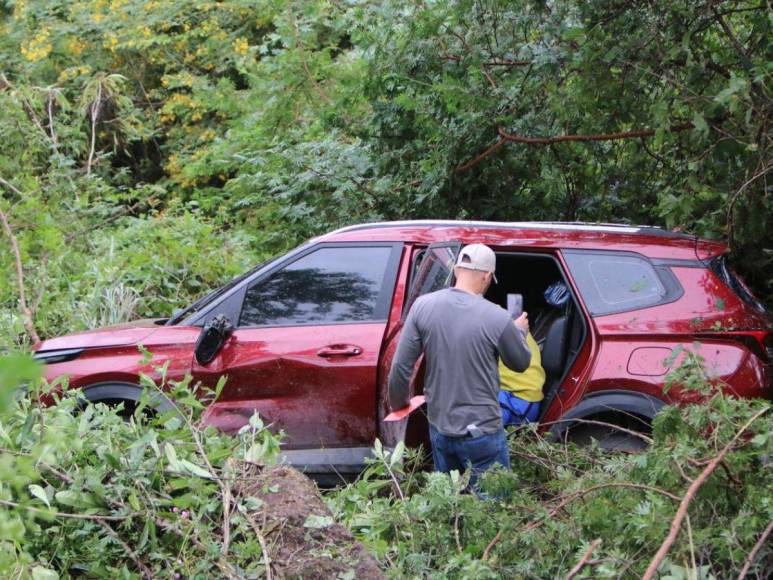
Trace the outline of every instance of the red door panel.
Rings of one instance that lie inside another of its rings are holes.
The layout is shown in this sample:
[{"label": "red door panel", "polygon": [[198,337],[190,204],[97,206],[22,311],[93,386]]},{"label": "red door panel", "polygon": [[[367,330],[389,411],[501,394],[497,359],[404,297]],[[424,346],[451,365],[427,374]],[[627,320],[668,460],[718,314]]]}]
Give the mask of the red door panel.
[{"label": "red door panel", "polygon": [[284,430],[286,448],[342,447],[371,445],[375,437],[376,371],[385,322],[373,323],[237,329],[215,359],[204,368],[194,362],[193,376],[212,387],[224,373],[228,378],[220,399],[209,408],[206,417],[207,422],[229,432],[234,432],[247,423],[255,410],[274,431]]}]

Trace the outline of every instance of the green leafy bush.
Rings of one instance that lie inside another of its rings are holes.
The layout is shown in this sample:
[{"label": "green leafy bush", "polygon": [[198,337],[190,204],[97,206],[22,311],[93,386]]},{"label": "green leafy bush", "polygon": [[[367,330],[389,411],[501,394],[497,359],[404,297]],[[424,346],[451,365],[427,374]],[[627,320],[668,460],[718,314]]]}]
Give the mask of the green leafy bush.
[{"label": "green leafy bush", "polygon": [[[663,578],[726,578],[735,576],[773,516],[771,459],[773,419],[769,403],[715,396],[706,404],[684,408],[666,407],[654,422],[654,445],[644,454],[612,455],[599,449],[549,443],[533,429],[525,428],[510,433],[512,472],[493,472],[484,477],[484,489],[494,500],[484,501],[463,492],[464,477],[416,471],[417,454],[383,453],[358,482],[328,496],[329,505],[338,519],[350,526],[393,577],[474,578],[565,578],[595,539],[601,539],[582,575],[595,578],[639,578],[666,537],[679,503],[691,482],[756,413],[764,412],[734,444],[720,467],[710,476],[689,505],[688,516],[660,571]],[[762,578],[773,570],[770,548],[763,547],[750,570]]]},{"label": "green leafy bush", "polygon": [[[260,545],[250,513],[259,507],[259,500],[230,493],[231,486],[245,475],[246,461],[260,464],[272,461],[279,444],[255,415],[238,437],[230,437],[201,426],[202,398],[213,397],[218,393],[203,393],[186,381],[170,384],[168,395],[176,403],[173,411],[147,416],[149,396],[128,419],[101,404],[88,406],[80,412],[76,397],[67,395],[54,407],[44,408],[26,398],[18,399],[0,415],[0,575],[8,577],[54,578],[58,576],[119,577],[209,577],[213,574],[252,577],[265,573]],[[6,392],[23,378],[33,392],[46,390],[17,359],[0,359],[0,386]],[[146,377],[142,379],[148,393],[155,393],[156,385]]]}]

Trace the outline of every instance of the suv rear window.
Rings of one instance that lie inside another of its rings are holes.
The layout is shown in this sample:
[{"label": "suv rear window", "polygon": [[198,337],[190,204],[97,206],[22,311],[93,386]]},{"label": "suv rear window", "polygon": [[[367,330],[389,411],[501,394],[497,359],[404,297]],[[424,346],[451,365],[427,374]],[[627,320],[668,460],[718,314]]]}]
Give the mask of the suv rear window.
[{"label": "suv rear window", "polygon": [[634,310],[670,302],[678,298],[682,292],[681,288],[673,275],[667,267],[653,265],[645,257],[635,254],[620,252],[600,252],[564,251],[565,258],[585,303],[592,315],[597,316]]}]

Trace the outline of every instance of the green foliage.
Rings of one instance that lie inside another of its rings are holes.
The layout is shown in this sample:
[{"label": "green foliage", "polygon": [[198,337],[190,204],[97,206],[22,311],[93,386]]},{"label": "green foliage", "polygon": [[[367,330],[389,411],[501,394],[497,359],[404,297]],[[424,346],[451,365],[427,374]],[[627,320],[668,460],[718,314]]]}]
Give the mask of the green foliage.
[{"label": "green foliage", "polygon": [[[384,218],[574,219],[659,224],[729,241],[746,276],[768,301],[773,280],[772,198],[765,189],[771,165],[770,20],[765,3],[650,2],[509,0],[440,2],[291,0],[81,0],[0,0],[0,206],[19,248],[26,300],[41,337],[148,316],[166,316],[254,263],[341,224]],[[655,446],[646,454],[627,457],[550,445],[529,430],[511,436],[515,470],[485,480],[496,500],[485,504],[461,492],[464,480],[419,472],[415,452],[379,450],[374,465],[356,484],[329,498],[338,518],[352,527],[394,575],[554,577],[566,573],[595,537],[603,540],[585,574],[638,576],[668,529],[675,503],[663,491],[681,496],[687,483],[760,404],[715,397],[706,406],[666,410],[655,423]],[[217,495],[228,457],[270,458],[276,446],[256,417],[241,438],[229,439],[194,426],[202,407],[186,383],[174,386],[182,413],[152,417],[154,431],[98,406],[76,415],[74,399],[48,410],[10,396],[22,382],[38,390],[37,369],[27,358],[0,359],[0,442],[0,499],[17,505],[0,510],[0,573],[49,578],[51,569],[84,575],[129,576],[139,570],[117,538],[126,541],[151,570],[206,576],[218,565],[222,504]],[[770,417],[766,415],[700,491],[663,574],[721,578],[737,568],[770,518]],[[30,345],[20,306],[16,259],[4,230],[0,246],[0,351],[22,349]],[[260,574],[260,548],[242,534],[247,522],[236,515],[231,562],[244,574]],[[674,382],[705,388],[697,353],[685,352],[686,362]],[[536,144],[502,140],[500,131],[512,137],[596,136],[590,140]],[[591,486],[624,481],[659,488],[606,487],[584,494]],[[54,512],[124,518],[119,520],[75,519]],[[631,131],[650,131],[642,138],[606,138]],[[498,531],[501,539],[482,557]]]},{"label": "green foliage", "polygon": [[[764,4],[658,1],[630,6],[611,0],[576,0],[556,4],[533,0],[455,0],[443,2],[291,0],[244,0],[222,3],[199,0],[85,0],[78,2],[24,1],[0,3],[0,108],[5,113],[0,128],[0,203],[18,239],[33,318],[43,337],[136,315],[167,315],[244,267],[339,225],[373,219],[426,217],[649,222],[728,240],[750,282],[766,297],[772,281],[771,198],[764,190],[770,166],[770,22]],[[0,272],[0,349],[25,345],[13,254],[0,251]],[[594,140],[534,144],[501,140],[500,132],[520,138],[592,136]],[[642,138],[608,137],[643,130]]]},{"label": "green foliage", "polygon": [[25,382],[39,380],[42,373],[41,365],[26,355],[11,355],[0,359],[0,415],[4,412],[12,402],[17,389],[22,388]]},{"label": "green foliage", "polygon": [[[691,481],[753,415],[769,404],[716,396],[706,404],[687,408],[667,407],[654,421],[654,444],[646,453],[614,456],[597,448],[580,448],[549,443],[530,427],[510,433],[512,472],[491,472],[484,477],[483,487],[494,499],[482,502],[475,495],[463,493],[464,477],[415,471],[416,455],[394,461],[388,456],[374,463],[359,481],[327,497],[336,518],[351,527],[393,577],[484,578],[563,578],[597,537],[602,541],[582,575],[595,578],[640,577],[668,532],[678,504]],[[664,578],[733,578],[773,515],[769,491],[773,482],[768,464],[773,447],[773,417],[769,412],[758,419],[726,459],[725,465],[712,474],[690,505],[687,520],[661,569]],[[406,497],[404,501],[384,491],[399,485]],[[758,555],[756,572],[765,577],[765,555]]]},{"label": "green foliage", "polygon": [[[79,412],[75,396],[64,396],[56,407],[44,408],[26,398],[14,403],[0,415],[0,574],[4,577],[54,577],[58,574],[95,577],[180,576],[206,578],[216,571],[253,578],[263,574],[262,552],[249,515],[258,500],[232,495],[228,559],[220,556],[226,542],[223,524],[224,489],[243,477],[245,461],[263,464],[272,462],[279,443],[255,416],[236,438],[199,426],[205,396],[214,397],[217,393],[203,393],[188,380],[170,384],[168,394],[177,408],[148,417],[146,413],[149,398],[141,402],[129,420],[103,405],[91,405]],[[0,388],[11,389],[18,379],[31,379],[29,360],[0,359]],[[61,389],[31,382],[31,392],[58,394]],[[158,387],[146,376],[142,381],[150,396]]]}]

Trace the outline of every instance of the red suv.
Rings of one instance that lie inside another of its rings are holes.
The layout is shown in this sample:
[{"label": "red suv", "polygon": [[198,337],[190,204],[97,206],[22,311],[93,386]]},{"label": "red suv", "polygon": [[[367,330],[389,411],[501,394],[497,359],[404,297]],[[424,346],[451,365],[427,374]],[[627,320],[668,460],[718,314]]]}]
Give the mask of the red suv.
[{"label": "red suv", "polygon": [[[461,245],[482,242],[496,250],[498,282],[485,297],[504,306],[507,293],[522,293],[547,376],[541,421],[544,429],[580,440],[590,435],[614,445],[632,443],[604,430],[599,422],[644,429],[664,404],[693,402],[698,395],[675,387],[663,392],[669,367],[679,364],[679,347],[698,350],[719,385],[738,396],[773,398],[773,317],[728,266],[725,245],[651,227],[565,223],[507,223],[435,221],[408,221],[350,226],[312,240],[285,255],[258,266],[168,319],[148,320],[51,339],[36,345],[36,358],[47,362],[47,379],[68,375],[70,388],[79,388],[88,400],[131,405],[141,397],[138,375],[168,361],[168,378],[180,379],[189,372],[195,380],[213,387],[224,374],[229,378],[220,398],[209,406],[205,420],[226,432],[237,432],[255,411],[284,434],[287,459],[315,471],[358,471],[377,437],[389,445],[403,438],[414,444],[425,440],[426,424],[420,412],[399,423],[387,423],[387,376],[404,317],[416,297],[451,284],[453,262]],[[556,281],[564,281],[573,298],[560,309],[549,306],[542,293]],[[144,365],[137,351],[140,343],[152,353],[152,362]],[[421,393],[421,364],[412,385],[415,393]],[[158,400],[160,409],[171,403]]]}]

